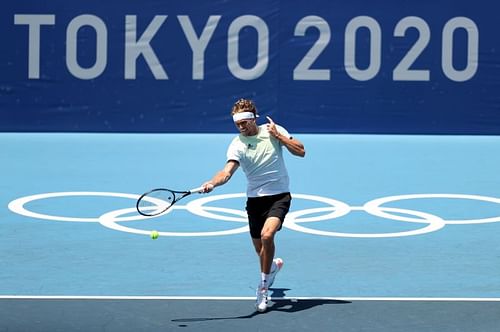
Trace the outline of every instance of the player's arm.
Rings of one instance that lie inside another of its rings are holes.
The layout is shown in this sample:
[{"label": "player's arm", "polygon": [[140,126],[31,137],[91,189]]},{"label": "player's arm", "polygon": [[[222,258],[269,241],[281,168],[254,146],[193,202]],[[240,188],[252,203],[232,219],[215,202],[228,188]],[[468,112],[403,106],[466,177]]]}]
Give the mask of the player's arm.
[{"label": "player's arm", "polygon": [[268,130],[271,135],[282,143],[289,151],[291,153],[296,156],[303,157],[305,156],[305,148],[303,144],[298,140],[294,138],[281,134],[277,129],[275,124],[271,118],[267,116],[268,122],[269,120],[268,126]]},{"label": "player's arm", "polygon": [[280,134],[275,138],[278,139],[289,151],[289,152],[296,156],[303,157],[305,156],[305,148],[303,144],[298,140],[294,138],[288,137],[284,135]]},{"label": "player's arm", "polygon": [[220,186],[228,182],[239,166],[238,162],[234,160],[229,160],[225,165],[223,169],[216,173],[212,179],[204,183],[202,186],[204,190],[203,192],[206,193],[211,192],[215,187]]}]

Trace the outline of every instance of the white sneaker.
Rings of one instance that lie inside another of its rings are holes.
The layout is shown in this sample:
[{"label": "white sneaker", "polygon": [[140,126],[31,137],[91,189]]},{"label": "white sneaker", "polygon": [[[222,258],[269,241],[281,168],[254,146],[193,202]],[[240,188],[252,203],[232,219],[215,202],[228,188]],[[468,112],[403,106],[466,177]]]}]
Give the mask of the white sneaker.
[{"label": "white sneaker", "polygon": [[282,259],[280,258],[275,258],[272,265],[270,274],[268,282],[268,287],[270,288],[274,282],[275,277],[277,274],[281,269],[284,263]]},{"label": "white sneaker", "polygon": [[256,296],[256,307],[257,311],[261,312],[265,312],[267,310],[268,298],[268,289],[263,287],[262,288],[260,284],[257,289]]}]

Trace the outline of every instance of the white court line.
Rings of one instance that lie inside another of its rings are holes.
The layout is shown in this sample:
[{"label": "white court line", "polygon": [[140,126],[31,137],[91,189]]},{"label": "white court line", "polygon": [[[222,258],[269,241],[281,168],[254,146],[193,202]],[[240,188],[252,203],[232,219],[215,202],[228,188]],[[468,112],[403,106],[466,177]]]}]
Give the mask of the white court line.
[{"label": "white court line", "polygon": [[[65,296],[37,295],[0,295],[0,299],[24,299],[57,300],[221,300],[225,301],[244,300],[255,300],[255,297],[235,297],[213,296],[73,296],[69,295]],[[328,300],[333,301],[337,300],[344,301],[431,301],[454,302],[500,302],[500,298],[494,298],[440,297],[271,297],[271,300]]]}]

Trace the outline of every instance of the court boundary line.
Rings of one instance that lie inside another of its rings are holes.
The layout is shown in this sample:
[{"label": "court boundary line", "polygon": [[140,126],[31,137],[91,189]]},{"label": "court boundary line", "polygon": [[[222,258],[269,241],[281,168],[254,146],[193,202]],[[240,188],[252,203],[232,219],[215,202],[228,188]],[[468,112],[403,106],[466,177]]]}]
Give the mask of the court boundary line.
[{"label": "court boundary line", "polygon": [[[85,295],[81,296],[65,295],[0,295],[0,300],[9,299],[44,300],[203,300],[228,301],[255,300],[255,297],[241,297],[219,296],[89,296]],[[405,301],[409,302],[413,301],[458,302],[500,302],[500,298],[468,297],[301,297],[271,297],[271,300],[277,301],[282,300],[294,301],[295,300],[303,300],[342,301]]]}]

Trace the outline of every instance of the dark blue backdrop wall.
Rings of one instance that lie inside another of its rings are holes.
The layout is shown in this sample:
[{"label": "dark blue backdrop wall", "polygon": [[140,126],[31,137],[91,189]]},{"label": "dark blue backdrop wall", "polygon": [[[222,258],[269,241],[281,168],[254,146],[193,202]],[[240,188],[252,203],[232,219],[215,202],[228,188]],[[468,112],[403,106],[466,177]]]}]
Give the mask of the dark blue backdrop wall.
[{"label": "dark blue backdrop wall", "polygon": [[381,1],[361,0],[275,0],[233,1],[181,0],[75,0],[17,0],[0,2],[0,30],[2,38],[0,57],[0,131],[139,132],[224,132],[235,131],[229,115],[231,105],[240,97],[255,99],[261,114],[270,116],[293,132],[336,133],[479,134],[500,134],[500,43],[498,17],[500,6],[495,0],[385,0]]}]

